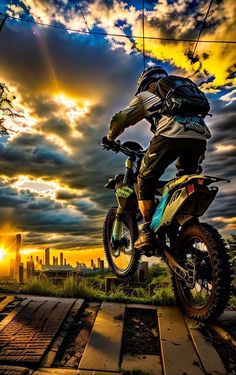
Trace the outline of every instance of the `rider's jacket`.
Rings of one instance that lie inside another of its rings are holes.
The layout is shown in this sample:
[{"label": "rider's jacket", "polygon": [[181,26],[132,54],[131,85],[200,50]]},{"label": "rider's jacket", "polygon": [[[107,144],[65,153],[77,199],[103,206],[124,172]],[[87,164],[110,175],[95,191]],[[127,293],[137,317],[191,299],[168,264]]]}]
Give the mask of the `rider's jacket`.
[{"label": "rider's jacket", "polygon": [[143,91],[135,96],[124,110],[115,114],[112,119],[109,127],[108,138],[110,140],[114,140],[128,127],[135,124],[146,117],[158,118],[158,123],[156,133],[156,135],[160,135],[172,138],[187,138],[206,139],[211,137],[210,132],[204,120],[201,116],[160,116],[161,105],[162,101],[160,97],[148,91]]}]

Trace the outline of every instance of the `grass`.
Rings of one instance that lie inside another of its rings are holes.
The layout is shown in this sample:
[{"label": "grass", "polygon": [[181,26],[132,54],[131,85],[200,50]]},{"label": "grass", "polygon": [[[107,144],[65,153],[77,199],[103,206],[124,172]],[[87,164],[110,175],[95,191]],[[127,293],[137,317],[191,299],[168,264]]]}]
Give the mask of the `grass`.
[{"label": "grass", "polygon": [[[128,292],[122,285],[112,289],[110,293],[106,295],[105,290],[105,278],[109,273],[86,277],[75,278],[73,277],[68,277],[63,283],[57,284],[53,283],[53,281],[44,276],[39,278],[33,277],[22,287],[20,292],[28,294],[60,297],[83,298],[89,301],[93,300],[104,301],[135,303],[156,304],[171,304],[175,303],[174,295],[171,286],[171,279],[170,275],[167,271],[166,267],[163,268],[163,272],[161,274],[161,268],[158,264],[149,268],[148,280],[152,280],[150,284],[150,293],[148,292],[148,288],[141,287],[137,287]],[[156,276],[152,279],[153,278],[149,275]]]},{"label": "grass", "polygon": [[[122,285],[115,287],[115,284],[110,293],[106,295],[105,290],[105,276],[113,276],[115,275],[107,273],[88,277],[85,276],[78,279],[72,277],[66,278],[62,284],[54,284],[52,280],[42,277],[38,278],[34,277],[30,280],[21,288],[20,292],[35,295],[40,295],[62,297],[83,298],[89,301],[107,301],[116,302],[166,305],[175,304],[175,297],[172,288],[171,275],[169,269],[164,265],[156,264],[149,268],[146,282],[150,288],[138,287],[131,290]],[[236,310],[236,296],[232,296],[229,301],[229,307]],[[134,281],[137,281],[137,277],[134,277]]]}]

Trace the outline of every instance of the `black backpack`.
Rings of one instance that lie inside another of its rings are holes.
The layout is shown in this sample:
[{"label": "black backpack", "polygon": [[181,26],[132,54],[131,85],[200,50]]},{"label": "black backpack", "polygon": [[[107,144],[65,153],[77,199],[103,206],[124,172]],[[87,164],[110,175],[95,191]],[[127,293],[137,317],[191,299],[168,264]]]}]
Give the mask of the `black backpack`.
[{"label": "black backpack", "polygon": [[190,80],[191,79],[170,75],[172,76],[163,77],[157,82],[156,87],[156,93],[160,96],[163,101],[161,114],[166,115],[199,115],[206,116],[210,110],[210,106],[208,101],[205,95],[198,87],[195,83]]}]

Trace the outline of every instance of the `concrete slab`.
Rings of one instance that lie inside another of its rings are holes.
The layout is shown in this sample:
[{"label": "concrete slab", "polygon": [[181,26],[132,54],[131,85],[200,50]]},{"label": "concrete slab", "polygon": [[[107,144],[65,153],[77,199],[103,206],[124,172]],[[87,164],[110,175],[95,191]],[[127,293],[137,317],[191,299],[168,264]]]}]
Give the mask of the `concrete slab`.
[{"label": "concrete slab", "polygon": [[172,306],[160,306],[158,309],[158,320],[160,339],[161,353],[164,375],[181,375],[185,374],[198,375],[203,375],[205,374],[191,339],[185,322],[181,312],[178,307]]},{"label": "concrete slab", "polygon": [[125,306],[126,305],[113,303],[103,302],[97,315],[90,337],[89,341],[86,347],[80,362],[79,368],[84,370],[103,371],[119,371],[120,363],[120,356],[122,340],[124,320]]},{"label": "concrete slab", "polygon": [[197,322],[192,321],[187,318],[185,318],[190,334],[196,350],[201,361],[203,367],[206,373],[215,373],[218,375],[226,375],[227,372],[223,364],[219,355],[211,343],[208,341],[206,339],[196,327]]},{"label": "concrete slab", "polygon": [[162,375],[162,369],[160,356],[152,355],[123,355],[121,367],[122,370],[130,371],[139,370],[148,374],[153,375]]}]

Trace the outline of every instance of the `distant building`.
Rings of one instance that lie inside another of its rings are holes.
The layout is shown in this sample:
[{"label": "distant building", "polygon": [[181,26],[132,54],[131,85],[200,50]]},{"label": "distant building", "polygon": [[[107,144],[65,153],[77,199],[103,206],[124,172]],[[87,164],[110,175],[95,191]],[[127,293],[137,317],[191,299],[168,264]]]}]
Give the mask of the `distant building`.
[{"label": "distant building", "polygon": [[63,254],[61,251],[60,256],[60,265],[63,266]]},{"label": "distant building", "polygon": [[10,280],[14,280],[15,274],[15,261],[14,259],[10,259]]},{"label": "distant building", "polygon": [[65,265],[63,266],[59,265],[55,265],[47,266],[46,265],[42,267],[41,273],[45,275],[49,278],[56,281],[64,280],[66,278],[70,276],[77,276],[80,274],[80,270],[77,269],[69,265]]},{"label": "distant building", "polygon": [[101,259],[99,257],[97,260],[97,266],[100,270],[100,263]]},{"label": "distant building", "polygon": [[26,271],[27,279],[28,279],[32,276],[34,276],[34,262],[32,261],[27,261],[26,266]]},{"label": "distant building", "polygon": [[50,265],[50,248],[46,248],[45,251],[45,265],[48,266]]},{"label": "distant building", "polygon": [[19,266],[19,280],[17,280],[21,283],[24,283],[24,267],[22,262]]},{"label": "distant building", "polygon": [[15,263],[15,277],[18,278],[19,268],[19,266],[21,262],[21,256],[20,252],[21,242],[21,234],[17,234],[16,237],[16,246]]},{"label": "distant building", "polygon": [[39,256],[36,256],[36,262],[39,263]]},{"label": "distant building", "polygon": [[103,272],[104,272],[104,260],[100,260],[100,271]]},{"label": "distant building", "polygon": [[94,267],[94,260],[92,258],[90,262],[92,263],[90,263],[91,265],[92,270]]}]

